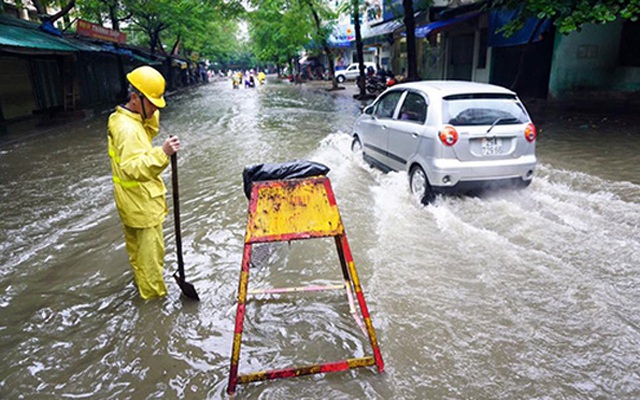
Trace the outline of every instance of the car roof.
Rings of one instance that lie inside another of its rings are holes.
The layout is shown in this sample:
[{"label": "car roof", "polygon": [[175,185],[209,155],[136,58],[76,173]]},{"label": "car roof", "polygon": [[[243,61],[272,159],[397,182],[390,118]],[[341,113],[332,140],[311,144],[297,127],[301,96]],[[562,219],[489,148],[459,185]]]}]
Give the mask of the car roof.
[{"label": "car roof", "polygon": [[415,89],[423,91],[432,96],[445,97],[451,95],[462,94],[485,93],[491,93],[517,95],[512,91],[500,86],[484,83],[465,81],[457,81],[451,80],[447,81],[427,80],[422,81],[395,84],[392,88],[403,89]]}]

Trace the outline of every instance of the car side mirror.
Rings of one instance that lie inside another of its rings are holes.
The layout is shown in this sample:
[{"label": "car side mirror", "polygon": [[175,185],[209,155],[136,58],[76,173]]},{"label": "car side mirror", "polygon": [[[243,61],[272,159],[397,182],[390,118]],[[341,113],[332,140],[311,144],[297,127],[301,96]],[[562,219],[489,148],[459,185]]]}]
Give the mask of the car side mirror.
[{"label": "car side mirror", "polygon": [[371,105],[368,106],[363,109],[364,114],[371,115],[373,114],[373,106]]}]

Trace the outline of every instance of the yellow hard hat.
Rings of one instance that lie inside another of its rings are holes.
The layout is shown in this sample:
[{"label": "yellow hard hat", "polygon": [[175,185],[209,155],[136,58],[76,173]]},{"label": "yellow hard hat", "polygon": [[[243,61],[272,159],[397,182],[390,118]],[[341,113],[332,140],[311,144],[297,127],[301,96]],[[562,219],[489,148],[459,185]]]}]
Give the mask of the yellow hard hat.
[{"label": "yellow hard hat", "polygon": [[161,73],[149,66],[141,66],[127,74],[127,78],[131,85],[140,92],[154,105],[159,108],[164,108],[166,105],[163,95],[165,90],[165,80]]}]

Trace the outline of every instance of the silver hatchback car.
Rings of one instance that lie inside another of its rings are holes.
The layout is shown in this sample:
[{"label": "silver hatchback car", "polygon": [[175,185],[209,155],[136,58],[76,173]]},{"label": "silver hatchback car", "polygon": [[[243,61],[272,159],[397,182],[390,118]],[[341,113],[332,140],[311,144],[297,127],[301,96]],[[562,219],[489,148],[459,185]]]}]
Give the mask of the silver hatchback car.
[{"label": "silver hatchback car", "polygon": [[453,81],[421,81],[396,85],[383,92],[356,120],[353,131],[353,151],[362,151],[365,161],[385,171],[403,170],[408,173],[412,193],[425,204],[431,202],[437,193],[474,193],[493,188],[506,187],[527,187],[531,182],[537,162],[535,152],[536,130],[524,106],[513,91],[498,86],[473,82]]}]

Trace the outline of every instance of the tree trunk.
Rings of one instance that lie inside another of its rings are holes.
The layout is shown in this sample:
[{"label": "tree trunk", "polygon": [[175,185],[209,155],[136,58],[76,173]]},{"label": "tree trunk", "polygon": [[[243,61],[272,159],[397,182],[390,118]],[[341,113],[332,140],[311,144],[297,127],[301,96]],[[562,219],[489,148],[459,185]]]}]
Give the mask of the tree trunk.
[{"label": "tree trunk", "polygon": [[46,9],[46,8],[42,3],[40,0],[34,0],[32,1],[37,13],[39,18],[42,16],[44,16],[47,14]]},{"label": "tree trunk", "polygon": [[180,35],[178,35],[178,36],[172,47],[170,55],[177,55],[179,52],[179,46],[181,39]]},{"label": "tree trunk", "polygon": [[363,47],[359,14],[358,0],[352,0],[353,13],[354,19],[354,25],[356,40],[356,51],[359,64],[359,79],[357,79],[358,84],[359,88],[359,97],[363,99],[366,95],[365,82],[365,78],[363,54]]},{"label": "tree trunk", "polygon": [[335,65],[333,57],[331,50],[327,44],[323,45],[325,52],[327,55],[329,70],[329,78],[331,79],[332,83],[332,89],[338,89],[338,86],[334,71]]},{"label": "tree trunk", "polygon": [[417,65],[416,38],[415,40],[415,20],[413,8],[413,0],[403,0],[404,16],[404,22],[406,31],[407,57],[407,81],[416,81],[420,79],[418,74]]},{"label": "tree trunk", "polygon": [[118,31],[119,31],[119,21],[117,17],[117,5],[118,5],[117,1],[109,5],[109,14],[111,21],[112,29]]},{"label": "tree trunk", "polygon": [[159,32],[161,32],[157,29],[154,29],[153,31],[149,33],[150,41],[150,51],[152,54],[155,53],[155,50],[158,45],[159,39]]},{"label": "tree trunk", "polygon": [[308,0],[307,3],[309,6],[313,16],[316,28],[317,35],[321,42],[323,48],[327,57],[329,66],[329,72],[332,82],[332,88],[337,89],[338,87],[334,72],[334,62],[331,50],[328,45],[328,41],[322,29],[321,22],[319,17],[315,9],[311,0]]}]

